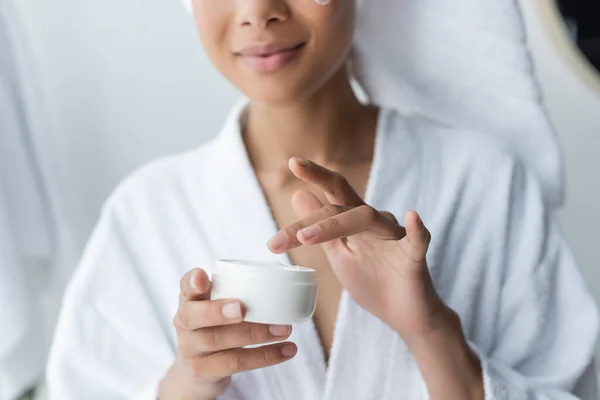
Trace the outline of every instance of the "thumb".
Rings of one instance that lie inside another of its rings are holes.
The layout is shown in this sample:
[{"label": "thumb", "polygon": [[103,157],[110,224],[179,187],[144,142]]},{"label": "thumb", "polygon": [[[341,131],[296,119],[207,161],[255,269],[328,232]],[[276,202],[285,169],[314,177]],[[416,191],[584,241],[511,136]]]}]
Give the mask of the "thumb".
[{"label": "thumb", "polygon": [[427,252],[431,241],[431,234],[427,229],[416,211],[408,211],[405,216],[405,221],[406,237],[401,240],[400,243],[404,252],[409,258],[412,261],[420,263],[425,261]]},{"label": "thumb", "polygon": [[[324,203],[312,192],[305,190],[301,190],[294,193],[292,197],[292,205],[296,213],[300,219],[304,219],[313,215],[324,207]],[[338,243],[338,241],[322,243],[321,246],[329,259],[331,249],[334,244]]]},{"label": "thumb", "polygon": [[296,213],[301,220],[311,215],[315,212],[320,209],[324,206],[320,199],[311,192],[305,190],[301,190],[294,193],[292,197],[292,205]]}]

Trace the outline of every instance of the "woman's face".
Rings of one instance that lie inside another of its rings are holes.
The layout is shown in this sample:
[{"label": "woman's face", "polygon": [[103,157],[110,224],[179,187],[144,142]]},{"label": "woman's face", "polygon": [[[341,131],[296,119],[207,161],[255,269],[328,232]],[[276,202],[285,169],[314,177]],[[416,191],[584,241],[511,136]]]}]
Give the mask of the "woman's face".
[{"label": "woman's face", "polygon": [[355,12],[355,0],[333,0],[327,5],[319,5],[313,0],[193,0],[195,21],[204,47],[212,61],[224,76],[252,100],[273,105],[287,105],[307,99],[323,86],[345,64],[353,39]]}]

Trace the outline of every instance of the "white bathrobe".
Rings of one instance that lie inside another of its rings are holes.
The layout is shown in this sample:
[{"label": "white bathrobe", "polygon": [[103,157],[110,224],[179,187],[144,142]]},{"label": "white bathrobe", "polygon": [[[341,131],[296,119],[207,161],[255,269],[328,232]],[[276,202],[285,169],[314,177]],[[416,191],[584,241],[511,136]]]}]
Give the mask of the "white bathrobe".
[{"label": "white bathrobe", "polygon": [[[431,273],[441,297],[460,315],[468,339],[482,360],[486,400],[546,400],[596,399],[593,391],[579,397],[570,394],[591,363],[599,327],[596,306],[554,218],[547,210],[538,181],[511,153],[487,135],[450,129],[429,121],[383,109],[380,116],[374,160],[366,195],[367,203],[401,217],[409,209],[419,210],[434,239],[428,256]],[[176,336],[171,322],[177,308],[180,277],[188,270],[196,266],[210,271],[218,257],[289,262],[287,256],[270,254],[265,243],[278,230],[247,157],[238,123],[241,107],[234,109],[221,134],[211,143],[188,153],[151,164],[130,176],[110,198],[68,290],[51,357],[48,376],[51,400],[116,399],[155,399],[157,384],[175,358]],[[429,396],[418,366],[399,335],[344,294],[341,300],[330,359],[327,366],[313,322],[295,326],[292,338],[300,349],[295,359],[278,366],[236,375],[222,400],[424,400]]]}]

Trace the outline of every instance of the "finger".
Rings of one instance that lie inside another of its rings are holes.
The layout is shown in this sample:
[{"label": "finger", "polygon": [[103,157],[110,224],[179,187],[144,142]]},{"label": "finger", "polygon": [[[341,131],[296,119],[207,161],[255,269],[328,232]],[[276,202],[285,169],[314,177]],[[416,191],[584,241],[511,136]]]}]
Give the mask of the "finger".
[{"label": "finger", "polygon": [[302,245],[297,236],[298,232],[321,221],[326,220],[332,217],[343,213],[352,209],[348,207],[332,205],[328,205],[319,209],[312,214],[305,218],[281,229],[275,236],[269,240],[268,245],[270,250],[275,253],[283,253]]},{"label": "finger", "polygon": [[313,193],[305,190],[302,190],[295,192],[291,199],[292,205],[298,217],[302,219],[307,217],[318,210],[324,206],[323,202]]},{"label": "finger", "polygon": [[209,299],[211,283],[205,271],[199,268],[195,268],[187,272],[180,280],[180,303],[186,301],[192,301],[205,300]]},{"label": "finger", "polygon": [[394,223],[399,224],[398,220],[397,219],[392,213],[385,211],[381,211],[380,213],[381,215]]},{"label": "finger", "polygon": [[186,331],[180,334],[178,339],[179,353],[185,357],[191,357],[219,351],[252,345],[270,343],[287,339],[290,335],[293,327],[284,325],[268,325],[244,322],[243,323],[227,326],[220,326],[192,331]]},{"label": "finger", "polygon": [[425,261],[427,252],[431,241],[431,235],[427,228],[426,228],[419,215],[416,211],[410,211],[405,214],[406,237],[403,241],[399,241],[405,254],[414,262],[421,262]]},{"label": "finger", "polygon": [[330,203],[348,206],[357,207],[365,203],[362,199],[351,186],[343,175],[337,172],[332,171],[310,161],[295,157],[289,160],[289,167],[296,177],[306,182],[314,185],[323,190],[327,198]]},{"label": "finger", "polygon": [[268,367],[282,363],[294,357],[297,352],[297,347],[294,343],[288,342],[270,345],[254,348],[239,348],[215,353],[205,357],[192,359],[190,367],[194,375],[200,379],[217,379],[234,375],[239,373]]},{"label": "finger", "polygon": [[244,312],[244,308],[242,304],[239,300],[231,299],[218,299],[220,300],[192,301],[187,301],[180,303],[175,322],[177,328],[184,330],[193,330],[215,326],[236,324],[243,322]]},{"label": "finger", "polygon": [[363,205],[321,221],[302,230],[297,233],[297,238],[301,244],[310,244],[325,243],[337,239],[350,237],[367,231],[371,232],[377,237],[384,240],[398,240],[405,236],[404,228],[386,218],[376,210],[369,206]]}]

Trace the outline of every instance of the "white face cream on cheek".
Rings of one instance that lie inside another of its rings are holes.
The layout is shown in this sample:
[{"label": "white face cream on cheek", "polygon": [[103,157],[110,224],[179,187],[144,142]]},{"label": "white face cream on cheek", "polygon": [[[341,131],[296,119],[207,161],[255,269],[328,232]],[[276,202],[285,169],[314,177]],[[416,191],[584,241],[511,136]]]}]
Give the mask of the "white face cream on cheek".
[{"label": "white face cream on cheek", "polygon": [[224,299],[239,299],[244,303],[246,310],[245,321],[250,322],[267,324],[290,325],[304,322],[312,318],[315,310],[318,291],[318,287],[316,283],[316,270],[274,262],[258,262],[235,260],[219,260],[215,269],[212,274],[212,281],[211,300]]},{"label": "white face cream on cheek", "polygon": [[315,0],[316,3],[320,5],[327,5],[331,3],[331,0]]}]

